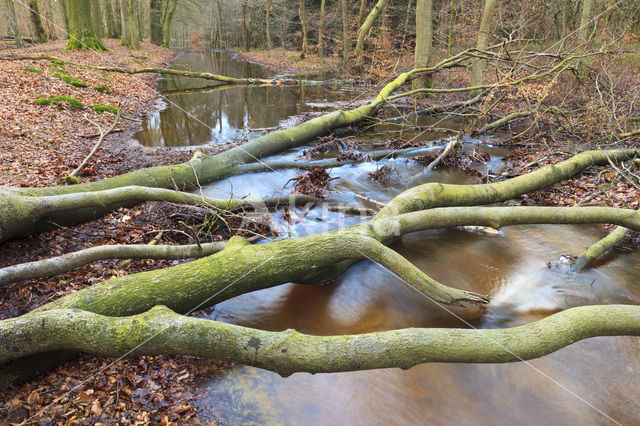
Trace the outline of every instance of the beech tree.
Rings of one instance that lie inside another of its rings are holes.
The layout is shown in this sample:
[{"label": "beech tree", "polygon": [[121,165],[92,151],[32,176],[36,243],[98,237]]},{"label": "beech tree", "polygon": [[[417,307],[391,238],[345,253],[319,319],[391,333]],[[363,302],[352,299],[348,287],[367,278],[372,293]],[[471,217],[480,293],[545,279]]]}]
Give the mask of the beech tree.
[{"label": "beech tree", "polygon": [[69,41],[65,49],[70,50],[81,49],[79,50],[90,49],[100,51],[104,51],[108,50],[97,35],[93,24],[91,7],[93,3],[89,0],[66,0],[69,25]]}]

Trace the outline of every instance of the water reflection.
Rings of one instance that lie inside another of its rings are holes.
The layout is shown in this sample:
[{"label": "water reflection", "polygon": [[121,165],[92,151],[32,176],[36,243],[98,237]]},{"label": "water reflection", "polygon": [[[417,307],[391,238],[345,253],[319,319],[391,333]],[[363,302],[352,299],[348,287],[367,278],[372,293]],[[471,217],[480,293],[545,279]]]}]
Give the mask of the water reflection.
[{"label": "water reflection", "polygon": [[[211,81],[175,76],[168,76],[160,81],[160,88],[166,100],[166,108],[149,114],[143,123],[143,130],[133,137],[143,144],[149,146],[186,146],[235,142],[254,137],[252,130],[268,128],[278,125],[281,120],[301,113],[304,109],[306,99],[329,101],[341,99],[346,95],[338,87],[312,86],[285,87],[281,86],[252,86],[216,85]],[[223,51],[208,51],[203,53],[184,53],[171,64],[174,68],[202,71],[234,77],[267,78],[270,73],[266,68],[253,64],[234,60],[229,52]]]}]

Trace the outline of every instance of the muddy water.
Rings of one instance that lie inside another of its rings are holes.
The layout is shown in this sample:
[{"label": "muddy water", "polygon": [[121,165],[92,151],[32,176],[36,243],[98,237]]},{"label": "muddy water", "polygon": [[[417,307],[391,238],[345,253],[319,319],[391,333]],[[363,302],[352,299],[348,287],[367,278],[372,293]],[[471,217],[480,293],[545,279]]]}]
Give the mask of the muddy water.
[{"label": "muddy water", "polygon": [[[260,87],[245,87],[221,84],[215,81],[199,80],[183,77],[172,76],[160,80],[160,88],[164,96],[161,110],[148,115],[143,124],[143,130],[134,137],[143,144],[149,146],[170,146],[175,147],[236,142],[256,136],[255,129],[264,129],[278,125],[281,120],[299,114],[305,110],[305,99],[311,99],[321,102],[337,100],[343,97],[341,88],[317,86],[283,87],[266,86]],[[268,78],[274,74],[262,66],[234,60],[228,51],[208,51],[204,53],[183,53],[173,61],[171,66],[177,69],[186,69],[236,77]]]},{"label": "muddy water", "polygon": [[[405,371],[398,369],[315,375],[298,373],[286,378],[255,368],[238,366],[211,377],[201,385],[208,393],[199,403],[202,421],[216,418],[226,424],[523,424],[640,424],[640,341],[636,338],[591,338],[532,362],[501,365],[426,364]],[[563,254],[577,254],[603,235],[595,226],[522,226],[505,228],[498,233],[462,229],[426,231],[405,236],[392,247],[420,268],[445,284],[491,295],[492,302],[488,316],[472,324],[465,324],[413,291],[387,270],[369,262],[362,262],[333,284],[323,286],[285,285],[245,295],[217,305],[210,318],[268,330],[294,328],[300,332],[321,335],[360,333],[409,327],[507,327],[526,323],[573,306],[602,303],[637,303],[640,299],[640,256],[636,253],[614,253],[601,260],[597,268],[578,275],[570,275],[560,260]],[[440,171],[429,175],[419,174],[424,166],[405,159],[385,160],[376,165],[369,163],[332,169],[333,184],[330,198],[369,208],[376,206],[353,194],[384,202],[411,186],[422,182],[472,183],[470,178],[454,171]],[[205,189],[207,196],[257,196],[289,193],[290,180],[298,172],[289,170],[232,177]],[[358,223],[367,217],[345,216],[316,207],[306,214],[299,212],[299,222],[292,226],[275,218],[283,237],[293,238]],[[500,172],[502,149],[491,147],[491,141],[467,140],[463,149],[488,151],[493,157],[486,167],[478,164],[478,170]],[[395,125],[377,126],[361,137],[363,151],[376,149],[373,144],[394,135]],[[368,179],[368,173],[385,164],[397,170],[386,187]],[[422,138],[433,141],[424,150],[436,152],[443,144],[443,134],[422,134]],[[191,101],[183,104],[197,110],[218,107]],[[277,158],[296,158],[304,147],[282,154]],[[457,122],[441,121],[439,127],[459,127]],[[309,102],[324,102],[327,96],[319,94],[318,99],[306,98]],[[237,126],[227,137],[236,137],[243,131]],[[293,114],[307,109],[301,102]],[[165,140],[165,145],[179,144],[175,141]]]}]

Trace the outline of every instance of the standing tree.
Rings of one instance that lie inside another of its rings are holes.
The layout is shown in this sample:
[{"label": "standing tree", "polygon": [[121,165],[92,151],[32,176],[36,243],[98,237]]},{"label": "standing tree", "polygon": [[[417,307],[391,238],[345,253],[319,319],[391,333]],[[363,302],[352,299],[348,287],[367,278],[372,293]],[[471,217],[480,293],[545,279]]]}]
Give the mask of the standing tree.
[{"label": "standing tree", "polygon": [[8,19],[7,19],[10,32],[11,32],[15,40],[16,46],[18,48],[24,47],[24,42],[18,28],[17,20],[14,5],[12,0],[4,0],[7,15]]},{"label": "standing tree", "polygon": [[582,44],[586,43],[590,20],[589,20],[591,12],[593,5],[593,0],[583,0],[581,16],[580,26],[578,34],[578,43]]},{"label": "standing tree", "polygon": [[41,15],[39,6],[37,0],[30,0],[29,4],[30,14],[30,19],[34,28],[34,33],[38,42],[43,43],[47,42],[47,39],[44,27],[41,19]]},{"label": "standing tree", "polygon": [[299,0],[299,16],[301,24],[302,34],[302,43],[301,50],[300,59],[304,59],[306,54],[307,46],[307,27],[304,0]]},{"label": "standing tree", "polygon": [[323,41],[324,30],[325,20],[325,0],[321,0],[320,13],[320,18],[318,34],[318,54],[321,58],[324,56]]},{"label": "standing tree", "polygon": [[130,46],[131,42],[131,37],[129,21],[128,8],[128,0],[119,0],[120,17],[121,25],[121,39],[119,44],[122,46]]},{"label": "standing tree", "polygon": [[[492,25],[495,8],[496,0],[485,0],[485,3],[479,30],[476,49],[481,50],[486,50],[488,46],[488,40]],[[487,65],[487,60],[479,59],[473,64],[471,79],[471,86],[477,86],[482,85],[484,72]],[[481,93],[482,89],[476,89],[470,93],[475,96]]]},{"label": "standing tree", "polygon": [[134,49],[140,49],[140,38],[139,16],[138,16],[140,8],[138,7],[140,6],[139,1],[133,0],[128,0],[128,18],[130,34],[131,38],[130,43],[130,47]]},{"label": "standing tree", "polygon": [[349,32],[348,13],[348,9],[347,0],[341,0],[342,23],[343,29],[343,67],[346,69],[349,63]]},{"label": "standing tree", "polygon": [[[432,13],[432,0],[417,0],[416,9],[416,41],[414,57],[414,68],[418,69],[426,67],[431,59],[432,51],[432,35],[433,37],[432,24],[433,20]],[[432,77],[422,75],[424,74],[420,74],[413,80],[412,85],[414,89],[432,86]]]},{"label": "standing tree", "polygon": [[66,0],[67,8],[70,40],[64,50],[89,49],[97,51],[104,51],[108,50],[96,34],[92,19],[92,2],[89,0]]},{"label": "standing tree", "polygon": [[[266,35],[267,49],[271,51],[271,46],[270,25],[270,20],[271,6],[272,2],[271,0],[267,0],[266,5],[266,14],[265,18],[266,24]],[[324,4],[324,0],[323,0],[323,4]]]},{"label": "standing tree", "polygon": [[171,39],[171,25],[172,19],[176,9],[178,0],[164,0],[164,6],[162,12],[162,44],[167,47],[171,46],[170,45]]}]

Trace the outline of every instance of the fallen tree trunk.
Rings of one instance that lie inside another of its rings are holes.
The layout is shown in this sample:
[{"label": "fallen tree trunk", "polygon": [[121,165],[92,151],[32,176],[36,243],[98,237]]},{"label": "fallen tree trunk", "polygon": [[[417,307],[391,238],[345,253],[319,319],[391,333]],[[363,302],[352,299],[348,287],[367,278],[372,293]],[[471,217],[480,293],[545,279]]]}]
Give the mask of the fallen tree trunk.
[{"label": "fallen tree trunk", "polygon": [[96,66],[76,63],[51,56],[45,55],[38,56],[27,56],[13,57],[1,56],[0,60],[47,60],[83,68],[88,68],[100,71],[124,73],[131,75],[145,73],[152,73],[164,75],[171,75],[217,81],[227,84],[236,85],[332,85],[349,83],[349,80],[314,80],[283,78],[270,79],[256,78],[237,78],[205,72],[198,72],[168,68],[155,67],[141,68],[133,68],[113,66]]},{"label": "fallen tree trunk", "polygon": [[[605,222],[640,230],[640,219],[638,211],[600,207],[567,208],[535,207],[463,207],[433,208],[451,205],[473,205],[499,202],[562,180],[595,164],[632,158],[638,154],[637,150],[587,151],[560,163],[542,168],[529,174],[496,183],[476,185],[449,185],[430,183],[413,188],[395,197],[369,222],[332,232],[253,246],[238,237],[233,237],[223,251],[187,264],[114,278],[68,295],[20,317],[36,316],[43,312],[65,309],[78,309],[106,316],[120,316],[141,314],[157,305],[165,305],[178,313],[189,313],[241,294],[289,282],[320,284],[336,279],[354,264],[363,259],[373,260],[395,273],[406,283],[423,295],[466,318],[473,318],[482,314],[489,299],[485,296],[446,286],[429,277],[396,252],[384,246],[406,233],[427,229],[466,225],[483,225],[493,227],[523,223],[582,223]],[[37,366],[54,355],[48,354],[8,363],[0,372],[0,384],[16,377],[15,369]]]},{"label": "fallen tree trunk", "polygon": [[93,247],[48,259],[9,266],[0,269],[0,286],[5,286],[20,281],[59,275],[84,265],[101,260],[112,259],[179,259],[196,258],[210,255],[223,250],[228,241],[174,246],[166,245],[149,245],[141,244],[119,245],[108,245]]},{"label": "fallen tree trunk", "polygon": [[571,269],[576,272],[580,272],[586,269],[598,258],[626,237],[626,236],[631,230],[622,226],[618,226],[611,233],[588,248],[577,258]]},{"label": "fallen tree trunk", "polygon": [[298,372],[323,373],[399,367],[405,369],[427,362],[482,363],[502,363],[529,360],[551,353],[580,340],[598,336],[640,336],[640,307],[623,305],[595,305],[569,309],[532,323],[507,329],[481,329],[413,328],[356,335],[328,336],[305,335],[292,330],[269,332],[220,322],[182,316],[163,306],[158,306],[143,314],[121,318],[109,317],[72,309],[53,310],[0,322],[0,362],[6,362],[33,354],[49,351],[79,351],[97,355],[114,357],[165,354],[181,354],[234,362],[270,370],[285,376]]},{"label": "fallen tree trunk", "polygon": [[145,201],[161,201],[191,205],[199,205],[218,210],[234,210],[240,208],[261,208],[286,204],[316,202],[320,199],[299,194],[290,196],[270,197],[262,199],[217,199],[205,197],[200,195],[160,188],[133,186],[126,186],[117,188],[85,193],[75,193],[37,197],[26,196],[4,195],[0,192],[0,242],[5,240],[30,234],[42,230],[49,222],[60,223],[70,223],[97,216],[100,212],[109,212],[114,205],[124,206],[136,204]]},{"label": "fallen tree trunk", "polygon": [[[385,103],[387,98],[397,89],[407,82],[416,73],[424,72],[431,73],[456,66],[468,58],[471,51],[464,51],[430,68],[412,70],[401,74],[394,80],[383,88],[372,102],[354,109],[345,111],[336,111],[310,120],[292,128],[277,131],[260,137],[224,152],[211,156],[200,154],[196,155],[189,161],[181,164],[148,168],[98,181],[73,185],[39,188],[14,188],[0,187],[0,242],[19,236],[27,235],[42,229],[45,224],[41,220],[27,219],[32,214],[31,210],[42,210],[41,197],[75,194],[88,199],[87,193],[133,186],[160,188],[175,188],[181,190],[195,188],[200,185],[243,172],[242,165],[256,161],[260,163],[260,157],[275,154],[300,145],[318,136],[325,134],[334,129],[351,125],[373,116]],[[101,203],[97,208],[90,201],[86,207],[76,204],[72,214],[54,214],[59,224],[71,223],[89,219],[123,206],[130,206],[145,200],[129,198],[125,201],[114,199],[111,204]],[[16,196],[34,197],[31,201]],[[42,218],[48,217],[46,213],[41,213]]]}]

